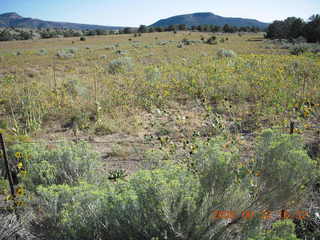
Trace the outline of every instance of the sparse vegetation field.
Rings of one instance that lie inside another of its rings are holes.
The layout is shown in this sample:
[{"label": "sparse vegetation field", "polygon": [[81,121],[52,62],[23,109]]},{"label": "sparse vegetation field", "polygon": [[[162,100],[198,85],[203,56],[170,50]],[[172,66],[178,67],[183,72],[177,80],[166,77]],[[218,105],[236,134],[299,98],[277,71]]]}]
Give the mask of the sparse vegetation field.
[{"label": "sparse vegetation field", "polygon": [[[306,228],[307,221],[300,221],[275,223],[272,231],[265,231],[278,217],[267,223],[258,216],[250,220],[212,221],[210,216],[213,210],[253,211],[293,209],[308,209],[311,223],[319,203],[312,196],[319,180],[320,133],[320,57],[318,44],[299,44],[264,39],[263,33],[219,34],[180,31],[173,32],[99,36],[92,37],[0,42],[0,131],[5,134],[10,158],[16,165],[22,193],[18,197],[20,215],[32,214],[23,228],[33,234],[43,234],[51,239],[171,239],[293,239],[300,236],[315,236],[320,233]],[[2,178],[0,188],[3,198],[9,195],[6,183]],[[315,201],[313,208],[308,208],[310,201]]]}]

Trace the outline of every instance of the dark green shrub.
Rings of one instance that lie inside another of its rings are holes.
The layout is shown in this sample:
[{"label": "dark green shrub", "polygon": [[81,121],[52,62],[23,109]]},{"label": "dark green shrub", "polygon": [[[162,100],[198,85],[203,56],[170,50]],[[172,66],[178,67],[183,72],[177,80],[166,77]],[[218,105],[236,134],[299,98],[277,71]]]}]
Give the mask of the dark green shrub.
[{"label": "dark green shrub", "polygon": [[184,46],[184,44],[180,43],[176,46],[179,48],[183,48]]},{"label": "dark green shrub", "polygon": [[82,36],[80,37],[80,41],[86,41],[86,37]]},{"label": "dark green shrub", "polygon": [[128,53],[128,51],[124,50],[116,50],[115,53],[119,55],[127,55]]},{"label": "dark green shrub", "polygon": [[216,36],[212,36],[206,40],[207,45],[208,44],[215,45],[217,44],[216,38],[217,40]]}]

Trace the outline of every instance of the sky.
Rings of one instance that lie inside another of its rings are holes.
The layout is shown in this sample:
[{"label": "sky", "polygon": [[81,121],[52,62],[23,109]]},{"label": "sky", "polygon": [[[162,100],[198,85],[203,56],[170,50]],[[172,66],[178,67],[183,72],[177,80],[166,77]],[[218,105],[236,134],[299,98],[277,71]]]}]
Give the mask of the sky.
[{"label": "sky", "polygon": [[300,17],[306,20],[312,15],[317,13],[320,14],[320,0],[216,0],[120,0],[0,0],[0,13],[11,12],[15,12],[24,17],[28,17],[37,18],[42,20],[104,25],[115,26],[125,26],[136,27],[141,24],[150,25],[161,19],[177,15],[186,14],[197,12],[211,12],[218,15],[226,17],[239,17],[256,19],[265,22],[271,22],[275,20],[281,20],[293,16]]}]

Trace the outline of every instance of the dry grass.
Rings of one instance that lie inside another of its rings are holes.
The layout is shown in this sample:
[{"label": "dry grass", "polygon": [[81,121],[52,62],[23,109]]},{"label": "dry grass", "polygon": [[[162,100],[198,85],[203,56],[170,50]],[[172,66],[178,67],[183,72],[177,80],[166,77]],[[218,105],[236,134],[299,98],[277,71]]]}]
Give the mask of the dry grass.
[{"label": "dry grass", "polygon": [[[293,119],[298,121],[301,126],[308,124],[312,126],[319,120],[320,87],[319,82],[320,57],[311,58],[307,56],[289,56],[288,50],[276,48],[267,49],[262,34],[245,34],[241,37],[236,34],[217,35],[218,45],[197,43],[180,48],[176,46],[184,39],[200,40],[202,36],[206,39],[210,37],[212,33],[180,32],[176,34],[170,33],[148,33],[136,38],[131,35],[119,35],[88,37],[84,43],[78,38],[70,38],[26,41],[0,42],[0,84],[4,87],[0,88],[0,119],[9,132],[19,135],[27,134],[35,138],[50,139],[99,137],[100,141],[107,139],[115,144],[120,141],[126,144],[126,137],[119,138],[117,134],[123,134],[141,142],[147,136],[167,136],[173,139],[187,138],[195,134],[203,136],[212,136],[228,130],[233,134],[248,135],[267,127],[277,126],[284,127]],[[133,65],[132,71],[110,74],[107,67],[110,62],[125,56],[131,58]],[[238,57],[231,59],[217,59],[216,54],[221,48],[236,51]],[[130,159],[131,151],[125,149],[119,156],[126,160]],[[71,55],[57,57],[57,53],[63,50]],[[110,145],[107,150],[101,147],[103,153],[110,152]],[[142,151],[148,147],[139,147]],[[117,136],[109,139],[108,135]],[[219,41],[228,38],[223,42]]]}]

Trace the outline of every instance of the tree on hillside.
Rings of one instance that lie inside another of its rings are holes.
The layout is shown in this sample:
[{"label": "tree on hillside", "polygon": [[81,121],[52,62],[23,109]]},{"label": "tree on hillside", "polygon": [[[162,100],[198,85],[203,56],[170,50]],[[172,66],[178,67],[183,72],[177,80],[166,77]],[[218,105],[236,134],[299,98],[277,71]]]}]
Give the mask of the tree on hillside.
[{"label": "tree on hillside", "polygon": [[149,30],[148,29],[146,25],[140,25],[139,29],[138,27],[138,32],[141,33],[145,33]]},{"label": "tree on hillside", "polygon": [[205,32],[209,32],[209,28],[210,30],[209,25],[205,24],[204,26],[203,24],[203,31]]},{"label": "tree on hillside", "polygon": [[177,25],[171,25],[167,27],[166,30],[167,31],[175,31],[179,28],[178,27]]},{"label": "tree on hillside", "polygon": [[271,24],[270,24],[267,30],[267,34],[266,37],[272,39],[282,39],[286,38],[285,31],[285,25],[284,21],[275,21]]},{"label": "tree on hillside", "polygon": [[133,31],[133,29],[129,27],[127,27],[123,29],[123,33],[126,34],[131,34]]},{"label": "tree on hillside", "polygon": [[318,14],[310,17],[309,22],[305,23],[301,18],[291,17],[288,18],[283,21],[275,21],[271,24],[269,26],[267,30],[266,38],[275,39],[287,39],[292,40],[301,37],[305,37],[308,42],[320,42],[320,15]]},{"label": "tree on hillside", "polygon": [[219,26],[215,25],[214,27],[213,25],[212,32],[219,32],[223,29]]},{"label": "tree on hillside", "polygon": [[198,31],[203,32],[204,30],[204,26],[202,25],[198,25],[197,28]]},{"label": "tree on hillside", "polygon": [[162,27],[156,27],[156,31],[159,32],[164,32],[164,28]]},{"label": "tree on hillside", "polygon": [[32,39],[32,33],[27,31],[21,31],[19,35],[20,40],[28,40]]},{"label": "tree on hillside", "polygon": [[197,30],[197,26],[191,26],[191,30],[193,31]]},{"label": "tree on hillside", "polygon": [[187,29],[186,25],[184,24],[179,24],[178,26],[178,30],[183,31]]},{"label": "tree on hillside", "polygon": [[312,15],[314,16],[310,17],[310,21],[309,23],[305,25],[304,30],[304,36],[308,41],[309,42],[320,42],[320,15],[318,14],[316,15]]},{"label": "tree on hillside", "polygon": [[227,24],[226,23],[223,27],[223,32],[227,33],[231,33],[235,32],[234,29],[234,27],[232,27]]},{"label": "tree on hillside", "polygon": [[295,39],[303,35],[303,31],[305,24],[305,22],[300,18],[292,18],[292,22],[290,23],[289,32],[289,38]]},{"label": "tree on hillside", "polygon": [[14,39],[13,35],[6,29],[0,32],[0,41],[10,41]]}]

